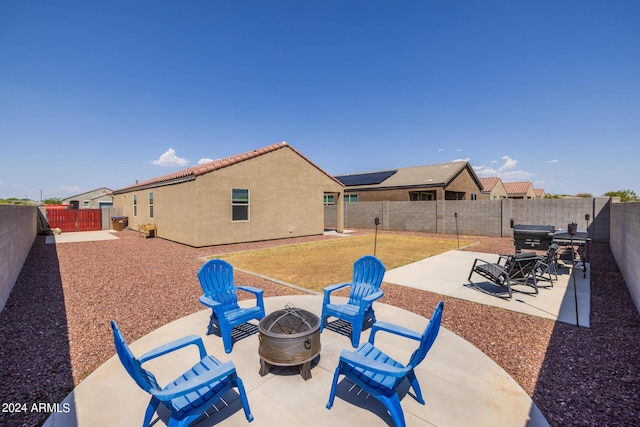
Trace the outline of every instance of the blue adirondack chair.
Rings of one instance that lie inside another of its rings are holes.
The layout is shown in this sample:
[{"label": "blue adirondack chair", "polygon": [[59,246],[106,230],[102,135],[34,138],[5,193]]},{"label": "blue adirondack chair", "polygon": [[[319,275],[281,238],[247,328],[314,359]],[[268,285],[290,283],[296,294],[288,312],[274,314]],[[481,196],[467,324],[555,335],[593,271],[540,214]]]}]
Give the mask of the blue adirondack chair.
[{"label": "blue adirondack chair", "polygon": [[[404,327],[383,322],[374,323],[368,342],[363,344],[355,351],[342,350],[339,363],[335,371],[329,399],[326,407],[331,410],[334,399],[339,376],[343,375],[386,406],[396,426],[405,426],[404,416],[397,390],[398,386],[407,378],[415,393],[416,400],[424,406],[425,403],[414,369],[425,357],[435,340],[439,331],[444,304],[441,300],[437,305],[430,320],[424,332],[420,334]],[[375,334],[380,331],[384,331],[421,342],[418,349],[414,351],[406,366],[391,358],[374,345]]]},{"label": "blue adirondack chair", "polygon": [[[211,355],[207,355],[201,338],[195,335],[191,335],[174,341],[150,351],[137,358],[133,355],[115,321],[111,320],[111,326],[113,330],[115,346],[120,360],[126,370],[140,388],[152,395],[151,399],[146,411],[143,426],[150,426],[152,417],[161,403],[171,412],[168,426],[187,426],[198,418],[224,395],[235,387],[239,392],[246,418],[250,423],[253,419],[243,384],[237,374],[234,365],[231,361],[223,363]],[[174,381],[162,388],[152,373],[142,367],[144,362],[190,345],[195,345],[199,348],[200,361]]]},{"label": "blue adirondack chair", "polygon": [[[232,329],[253,319],[261,320],[265,315],[263,299],[263,290],[248,286],[234,286],[233,266],[223,260],[213,259],[205,263],[198,272],[198,277],[204,293],[199,299],[202,304],[212,309],[210,321],[207,334],[211,334],[217,329],[223,340],[225,352],[230,354],[233,346]],[[237,289],[254,294],[256,298],[256,306],[242,309],[238,304]]]},{"label": "blue adirondack chair", "polygon": [[[350,322],[352,326],[352,344],[355,349],[359,344],[361,334],[366,322],[375,323],[375,314],[372,306],[373,302],[383,296],[383,292],[380,288],[386,268],[376,256],[365,255],[354,262],[352,282],[335,284],[324,288],[324,294],[320,328],[321,333],[323,329],[327,318],[331,316]],[[331,293],[350,286],[349,300],[347,304],[331,304]]]}]

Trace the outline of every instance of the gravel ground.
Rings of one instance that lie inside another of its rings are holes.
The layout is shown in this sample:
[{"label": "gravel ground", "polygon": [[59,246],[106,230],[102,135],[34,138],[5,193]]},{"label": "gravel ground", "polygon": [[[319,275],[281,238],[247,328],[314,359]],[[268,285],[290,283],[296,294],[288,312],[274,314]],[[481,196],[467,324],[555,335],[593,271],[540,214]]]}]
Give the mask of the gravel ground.
[{"label": "gravel ground", "polygon": [[[203,309],[198,301],[201,291],[196,274],[203,261],[201,256],[300,242],[315,241],[336,237],[320,236],[196,249],[160,239],[142,239],[133,231],[118,232],[118,240],[46,245],[43,236],[38,236],[0,318],[0,373],[2,377],[0,422],[1,426],[31,426],[43,424],[49,413],[33,411],[32,404],[60,402],[77,384],[115,353],[108,320],[116,319],[130,342],[169,322]],[[383,302],[429,317],[437,301],[444,298],[446,306],[443,325],[479,348],[506,370],[534,400],[552,426],[638,425],[640,413],[640,318],[607,244],[591,244],[592,307],[591,328],[583,328],[385,283]],[[479,241],[468,250],[491,253],[513,253],[511,238],[463,237]],[[263,288],[266,296],[301,294],[296,290],[238,272],[235,281]],[[26,404],[24,413],[7,404]],[[440,238],[444,235],[401,233]],[[370,233],[358,229],[355,234]]]}]

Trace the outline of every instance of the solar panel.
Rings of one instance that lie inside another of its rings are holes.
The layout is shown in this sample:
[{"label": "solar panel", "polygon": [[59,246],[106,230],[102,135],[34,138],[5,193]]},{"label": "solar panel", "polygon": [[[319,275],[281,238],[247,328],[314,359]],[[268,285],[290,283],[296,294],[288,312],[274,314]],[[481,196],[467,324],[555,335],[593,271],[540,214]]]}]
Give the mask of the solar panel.
[{"label": "solar panel", "polygon": [[393,175],[398,171],[396,170],[388,170],[390,171],[385,171],[368,173],[349,175],[336,176],[335,178],[341,182],[346,186],[351,186],[368,185],[379,184]]}]

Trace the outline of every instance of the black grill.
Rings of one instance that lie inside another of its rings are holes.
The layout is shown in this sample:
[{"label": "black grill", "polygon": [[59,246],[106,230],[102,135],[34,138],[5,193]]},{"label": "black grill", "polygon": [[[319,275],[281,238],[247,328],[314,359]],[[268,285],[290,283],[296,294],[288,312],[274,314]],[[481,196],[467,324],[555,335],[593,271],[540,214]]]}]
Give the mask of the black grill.
[{"label": "black grill", "polygon": [[514,240],[514,244],[516,249],[516,253],[520,253],[522,249],[537,250],[546,250],[549,245],[552,242],[555,229],[554,225],[540,225],[518,224],[513,226]]}]

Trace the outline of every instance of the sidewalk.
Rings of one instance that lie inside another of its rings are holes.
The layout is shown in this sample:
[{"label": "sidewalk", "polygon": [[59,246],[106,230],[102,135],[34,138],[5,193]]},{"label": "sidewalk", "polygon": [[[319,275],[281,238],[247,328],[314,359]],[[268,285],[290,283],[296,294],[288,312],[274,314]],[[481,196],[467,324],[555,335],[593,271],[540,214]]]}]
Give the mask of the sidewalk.
[{"label": "sidewalk", "polygon": [[[577,264],[575,280],[576,288],[570,268],[561,264],[558,273],[558,279],[552,288],[540,287],[537,295],[514,291],[511,301],[484,293],[468,285],[468,276],[476,257],[491,262],[496,262],[499,255],[453,250],[388,271],[385,275],[384,282],[410,287],[487,305],[576,325],[576,295],[577,299],[579,326],[590,327],[590,269],[588,263],[585,275],[581,270],[581,264]],[[522,289],[529,293],[534,288],[517,285],[513,290]],[[472,279],[478,284],[486,280],[475,274]],[[577,294],[573,293],[577,288]]]}]

